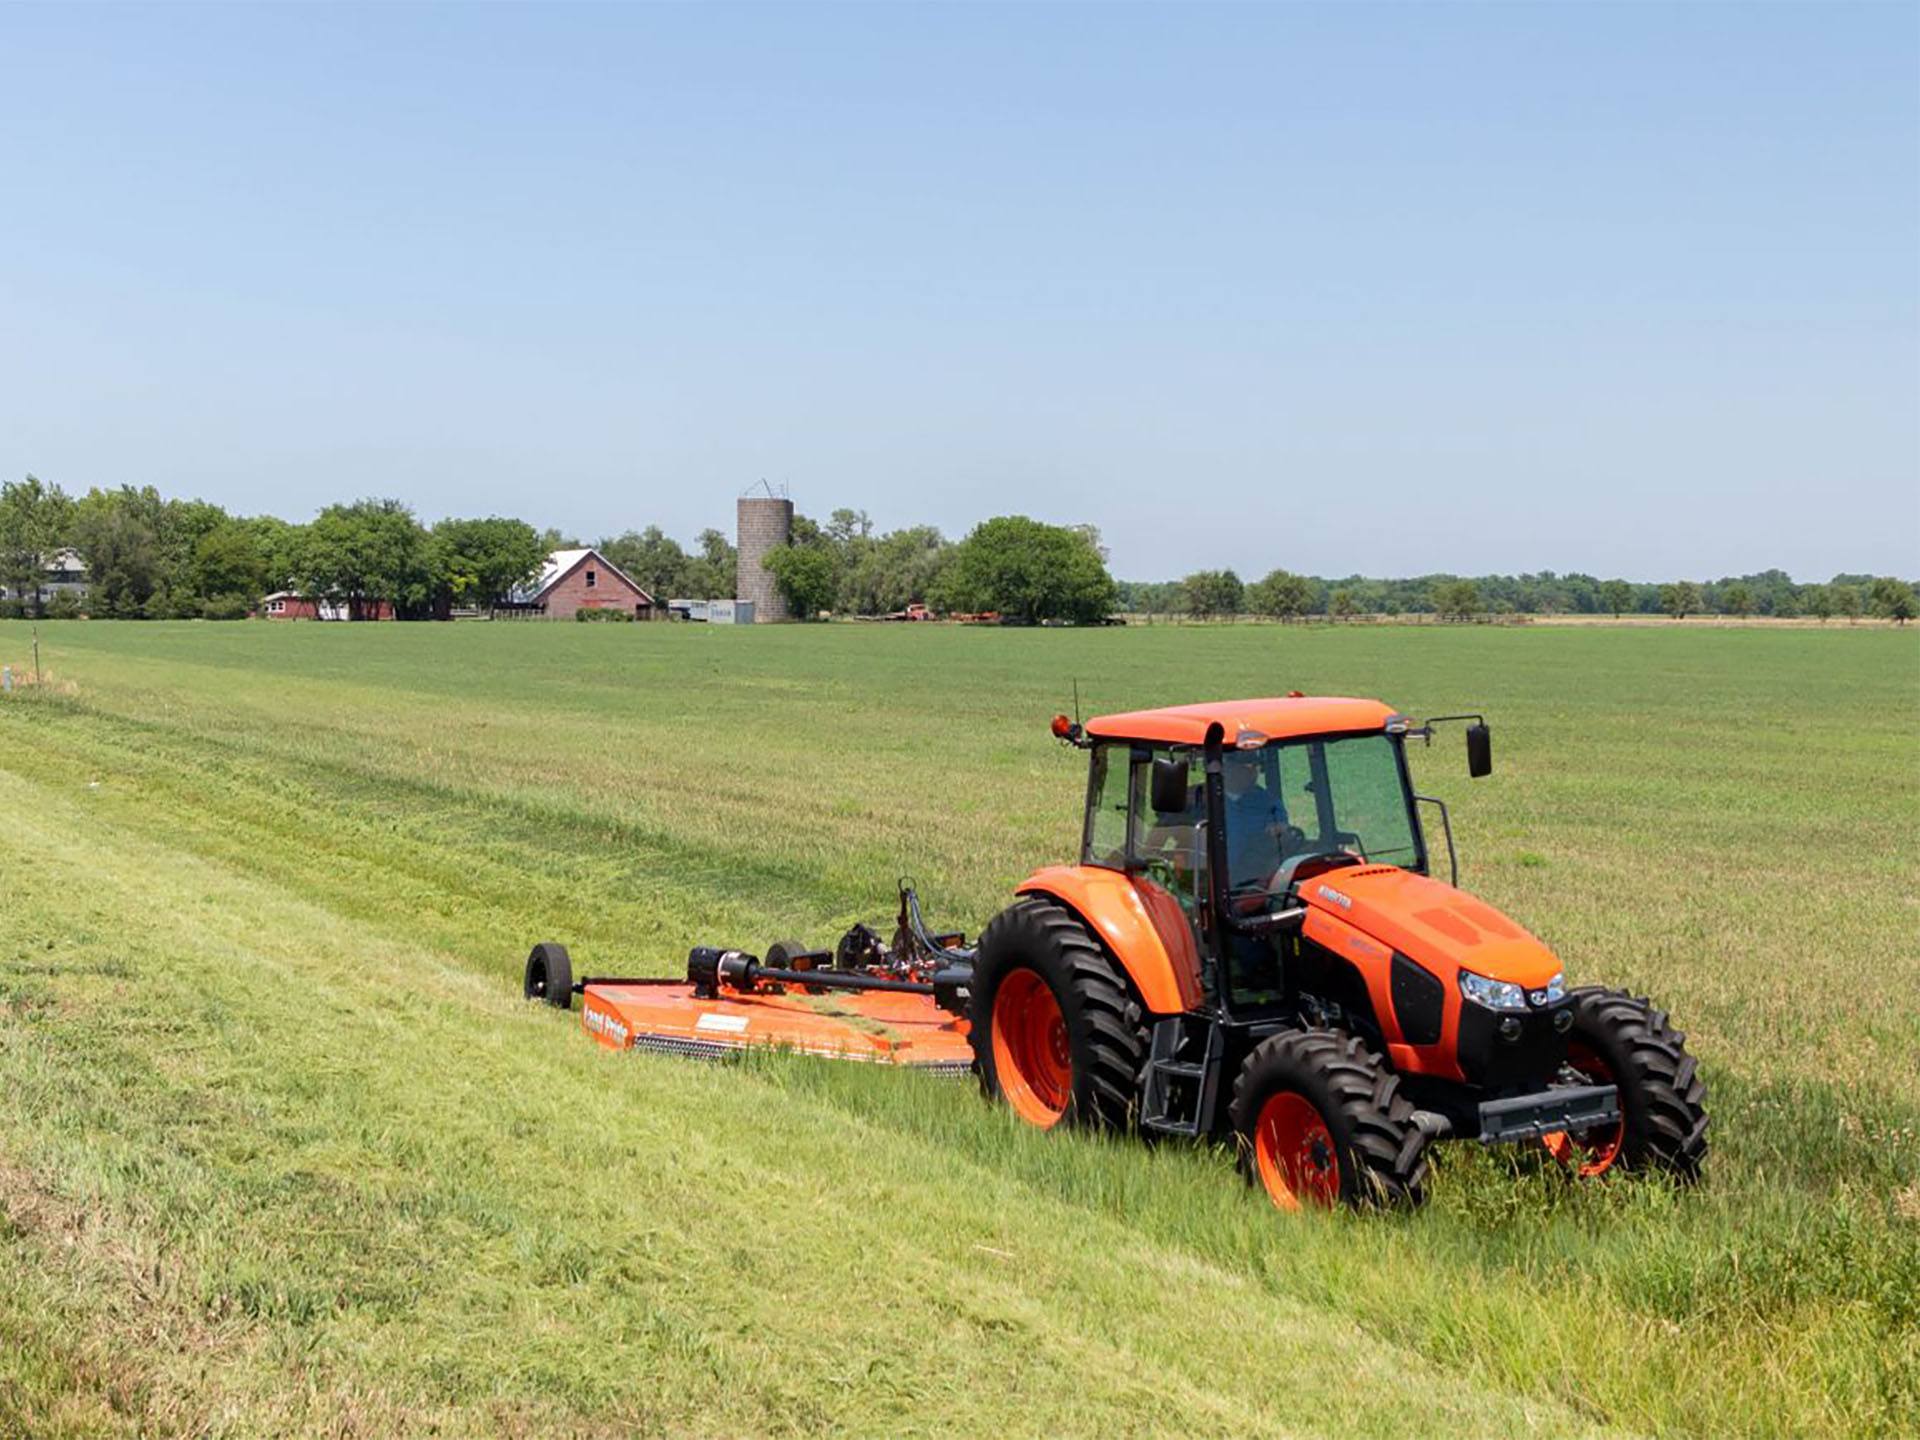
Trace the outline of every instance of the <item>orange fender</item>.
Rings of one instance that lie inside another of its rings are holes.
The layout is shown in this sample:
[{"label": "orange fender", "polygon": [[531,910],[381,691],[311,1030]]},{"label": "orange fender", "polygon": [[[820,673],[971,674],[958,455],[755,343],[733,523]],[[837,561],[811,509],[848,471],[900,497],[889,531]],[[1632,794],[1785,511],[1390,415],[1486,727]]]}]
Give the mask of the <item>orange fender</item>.
[{"label": "orange fender", "polygon": [[1199,957],[1187,917],[1170,891],[1148,879],[1099,866],[1051,866],[1037,870],[1015,889],[1021,895],[1045,894],[1067,906],[1096,934],[1123,967],[1149,1012],[1172,1015],[1197,1008],[1202,1000]]}]

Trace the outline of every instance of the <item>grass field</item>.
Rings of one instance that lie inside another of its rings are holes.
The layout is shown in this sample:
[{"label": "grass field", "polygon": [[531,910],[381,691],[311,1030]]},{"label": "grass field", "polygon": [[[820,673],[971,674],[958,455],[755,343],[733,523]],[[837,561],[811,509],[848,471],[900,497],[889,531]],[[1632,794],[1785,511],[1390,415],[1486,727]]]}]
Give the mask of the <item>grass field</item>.
[{"label": "grass field", "polygon": [[[1518,629],[983,631],[930,627],[67,625],[40,627],[57,688],[0,705],[0,1435],[535,1434],[1912,1435],[1920,1416],[1920,636],[1890,631]],[[1496,776],[1468,783],[1457,737],[1416,760],[1419,781],[1452,803],[1465,883],[1557,945],[1571,978],[1649,990],[1671,1008],[1708,1074],[1715,1148],[1704,1187],[1680,1196],[1653,1182],[1574,1187],[1527,1159],[1449,1146],[1419,1215],[1279,1217],[1213,1152],[1030,1134],[961,1085],[794,1060],[719,1067],[600,1052],[573,1024],[518,1000],[518,968],[532,940],[565,939],[588,970],[675,973],[696,939],[754,946],[886,917],[895,874],[917,875],[936,921],[977,929],[1029,867],[1071,852],[1085,771],[1043,728],[1079,676],[1088,711],[1286,689],[1379,695],[1412,714],[1485,707],[1495,724]],[[27,628],[0,624],[0,662],[27,658]]]}]

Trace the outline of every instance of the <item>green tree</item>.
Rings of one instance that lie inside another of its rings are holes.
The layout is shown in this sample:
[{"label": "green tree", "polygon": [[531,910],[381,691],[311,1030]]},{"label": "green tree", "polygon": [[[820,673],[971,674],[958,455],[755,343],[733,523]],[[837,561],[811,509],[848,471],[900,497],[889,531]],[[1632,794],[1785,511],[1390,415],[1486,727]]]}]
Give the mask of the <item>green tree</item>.
[{"label": "green tree", "polygon": [[429,592],[425,534],[403,502],[391,499],[366,499],[350,504],[329,506],[311,523],[300,560],[305,593],[345,605],[350,621],[374,618],[380,601],[391,602],[397,614],[423,612]]},{"label": "green tree", "polygon": [[1863,607],[1862,592],[1857,585],[1835,581],[1829,586],[1834,612],[1847,619],[1850,624],[1860,617]]},{"label": "green tree", "polygon": [[836,595],[829,607],[839,612],[863,615],[893,614],[916,602],[924,602],[937,589],[942,571],[951,558],[952,548],[934,527],[920,525],[861,542],[840,565]]},{"label": "green tree", "polygon": [[[90,579],[90,608],[94,614],[117,617],[182,618],[202,616],[209,599],[220,596],[222,613],[229,613],[240,590],[209,591],[206,583],[233,583],[232,576],[223,582],[219,572],[239,562],[245,585],[244,538],[229,532],[236,526],[254,530],[253,522],[236,522],[220,507],[207,502],[168,500],[156,488],[124,486],[111,490],[94,489],[74,505],[71,527],[72,542],[85,559]],[[216,534],[224,537],[213,545],[203,566],[201,545]]]},{"label": "green tree", "polygon": [[1893,577],[1879,577],[1872,582],[1870,597],[1873,613],[1879,617],[1892,620],[1897,625],[1903,625],[1914,618],[1916,606],[1914,587],[1906,581]]},{"label": "green tree", "polygon": [[1744,582],[1736,581],[1726,586],[1721,595],[1721,602],[1724,612],[1730,615],[1743,618],[1752,614],[1755,607],[1755,597],[1752,588]]},{"label": "green tree", "polygon": [[1834,597],[1832,592],[1826,585],[1810,584],[1802,589],[1799,602],[1807,614],[1813,616],[1822,624],[1834,613]]},{"label": "green tree", "polygon": [[1684,620],[1690,614],[1698,612],[1703,604],[1699,586],[1692,581],[1679,581],[1660,586],[1660,603],[1663,610],[1675,620]]},{"label": "green tree", "polygon": [[1202,619],[1223,616],[1232,617],[1240,613],[1245,603],[1245,587],[1235,572],[1229,569],[1197,571],[1187,576],[1181,583],[1186,595],[1188,612]]},{"label": "green tree", "polygon": [[1481,610],[1482,602],[1479,587],[1474,580],[1457,578],[1443,581],[1433,588],[1432,601],[1435,611],[1444,619],[1462,621],[1470,618]]},{"label": "green tree", "polygon": [[1343,586],[1334,590],[1329,600],[1328,608],[1329,614],[1334,620],[1347,620],[1358,612],[1358,602],[1352,589]]},{"label": "green tree", "polygon": [[[151,508],[157,541],[158,581],[156,601],[149,604],[149,613],[158,618],[191,618],[200,616],[213,593],[198,586],[196,560],[201,541],[235,522],[221,506],[198,500],[165,500],[150,486],[141,491],[143,502]],[[223,613],[231,610],[231,602],[223,607]],[[229,603],[234,592],[228,592]]]},{"label": "green tree", "polygon": [[195,545],[188,577],[192,592],[202,598],[202,613],[210,618],[244,615],[248,606],[259,598],[267,587],[268,571],[256,529],[244,523],[229,521],[202,534]]},{"label": "green tree", "polygon": [[815,619],[822,611],[830,610],[834,604],[837,577],[833,555],[823,546],[789,544],[776,547],[762,558],[762,565],[773,577],[793,616],[803,621]]},{"label": "green tree", "polygon": [[1084,622],[1100,619],[1113,609],[1116,588],[1095,546],[1086,534],[1019,516],[1002,516],[983,522],[957,545],[936,586],[935,603],[943,610],[992,611],[1027,621],[1062,620]]},{"label": "green tree", "polygon": [[1602,583],[1599,589],[1599,602],[1608,613],[1618,618],[1633,606],[1633,588],[1623,579],[1613,579]]},{"label": "green tree", "polygon": [[89,574],[89,611],[100,618],[137,618],[155,613],[154,598],[161,585],[160,545],[157,524],[163,503],[155,492],[124,487],[114,490],[93,489],[75,505],[71,540],[81,554]]},{"label": "green tree", "polygon": [[0,485],[0,586],[37,616],[44,611],[43,577],[54,552],[69,542],[74,505],[58,486],[48,486],[29,473],[22,482]]},{"label": "green tree", "polygon": [[264,589],[269,592],[287,588],[294,584],[301,567],[300,558],[307,536],[306,527],[292,524],[276,516],[257,516],[238,522],[251,531],[262,560],[264,572]]},{"label": "green tree", "polygon": [[719,530],[708,528],[698,536],[699,554],[690,559],[683,577],[688,598],[708,599],[735,597],[738,593],[736,582],[737,558],[735,548]]},{"label": "green tree", "polygon": [[1150,617],[1155,614],[1177,615],[1185,612],[1185,589],[1177,582],[1158,582],[1151,584],[1136,585],[1134,602],[1126,608],[1144,612]]},{"label": "green tree", "polygon": [[1254,613],[1275,617],[1285,622],[1297,620],[1309,610],[1313,601],[1313,583],[1305,577],[1283,569],[1276,569],[1247,589],[1246,602]]},{"label": "green tree", "polygon": [[664,534],[658,525],[651,525],[639,532],[627,531],[616,537],[601,540],[597,547],[604,556],[663,604],[670,599],[686,597],[689,558],[679,543]]},{"label": "green tree", "polygon": [[490,517],[482,519],[444,519],[433,527],[427,548],[428,585],[434,614],[444,617],[455,607],[494,608],[518,588],[530,584],[540,573],[548,551],[531,525],[516,519]]}]

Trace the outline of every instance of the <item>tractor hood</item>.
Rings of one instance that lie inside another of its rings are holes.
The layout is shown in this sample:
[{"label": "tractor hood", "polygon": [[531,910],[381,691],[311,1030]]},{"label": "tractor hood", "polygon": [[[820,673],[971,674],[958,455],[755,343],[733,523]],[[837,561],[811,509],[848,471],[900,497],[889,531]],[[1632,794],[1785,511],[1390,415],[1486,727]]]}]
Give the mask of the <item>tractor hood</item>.
[{"label": "tractor hood", "polygon": [[1302,902],[1444,976],[1455,967],[1531,989],[1543,986],[1563,968],[1553,951],[1515,922],[1478,898],[1431,878],[1393,866],[1369,865],[1331,870],[1307,880],[1297,888]]}]

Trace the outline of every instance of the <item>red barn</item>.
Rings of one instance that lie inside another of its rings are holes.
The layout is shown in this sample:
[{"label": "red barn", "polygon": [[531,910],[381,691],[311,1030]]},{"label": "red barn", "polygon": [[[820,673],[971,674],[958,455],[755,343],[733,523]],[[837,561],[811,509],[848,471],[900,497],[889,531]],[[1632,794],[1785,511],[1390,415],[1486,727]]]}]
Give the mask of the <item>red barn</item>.
[{"label": "red barn", "polygon": [[622,610],[644,620],[655,616],[655,603],[652,596],[593,548],[559,550],[548,556],[539,579],[524,593],[515,597],[516,607],[543,613],[550,618],[569,619],[582,610]]}]

